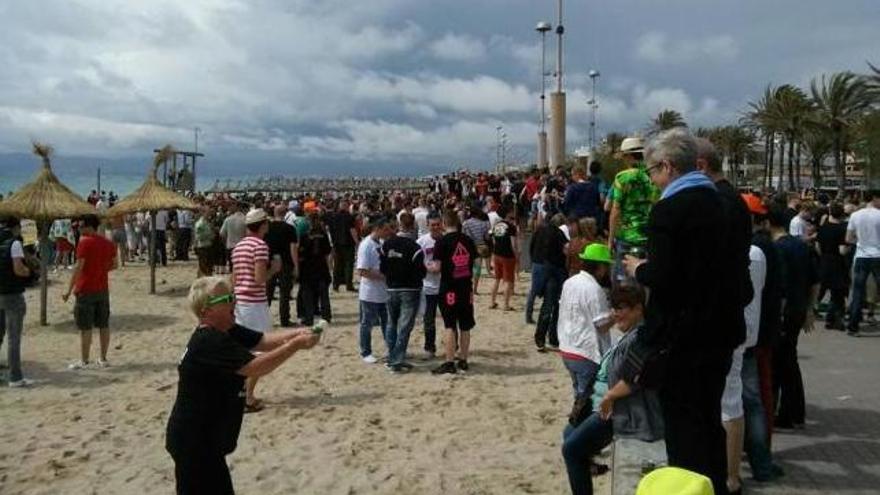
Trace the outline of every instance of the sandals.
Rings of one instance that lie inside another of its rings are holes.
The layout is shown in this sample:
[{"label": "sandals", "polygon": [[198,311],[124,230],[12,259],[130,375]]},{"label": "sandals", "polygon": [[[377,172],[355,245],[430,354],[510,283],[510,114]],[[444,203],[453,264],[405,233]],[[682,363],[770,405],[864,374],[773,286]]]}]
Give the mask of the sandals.
[{"label": "sandals", "polygon": [[254,413],[264,410],[265,406],[262,400],[257,399],[252,403],[248,404],[248,403],[245,404],[245,408],[244,413]]},{"label": "sandals", "polygon": [[497,303],[493,303],[490,305],[490,309],[496,309],[498,308],[498,304]]}]

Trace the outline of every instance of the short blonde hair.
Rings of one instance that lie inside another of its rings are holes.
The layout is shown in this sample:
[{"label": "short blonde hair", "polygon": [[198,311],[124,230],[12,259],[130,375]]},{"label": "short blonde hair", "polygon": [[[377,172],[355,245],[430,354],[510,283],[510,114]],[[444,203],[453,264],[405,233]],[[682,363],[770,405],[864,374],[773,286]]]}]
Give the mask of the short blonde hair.
[{"label": "short blonde hair", "polygon": [[227,276],[210,276],[196,279],[191,286],[188,295],[189,308],[196,318],[199,318],[206,304],[212,293],[217,287],[222,286],[227,290],[231,291],[231,283]]}]

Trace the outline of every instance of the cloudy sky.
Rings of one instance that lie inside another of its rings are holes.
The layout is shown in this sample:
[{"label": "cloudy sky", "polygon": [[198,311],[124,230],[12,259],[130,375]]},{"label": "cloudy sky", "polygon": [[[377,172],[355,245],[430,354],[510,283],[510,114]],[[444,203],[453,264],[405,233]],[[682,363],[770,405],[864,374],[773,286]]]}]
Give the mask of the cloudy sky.
[{"label": "cloudy sky", "polygon": [[[495,126],[502,124],[511,141],[511,157],[531,160],[537,125],[540,46],[534,27],[538,20],[555,21],[555,0],[4,0],[0,6],[0,153],[23,152],[31,138],[53,142],[61,156],[144,161],[153,147],[166,142],[190,148],[194,127],[201,127],[200,147],[220,173],[248,171],[362,172],[397,170],[408,174],[448,169],[452,163],[487,167],[494,161]],[[599,133],[640,130],[650,117],[666,107],[680,111],[693,126],[730,122],[765,85],[790,82],[804,85],[822,71],[865,70],[867,59],[880,64],[880,0],[603,0],[566,0],[566,86],[569,104],[569,150],[585,143],[588,118],[588,70],[599,69]],[[555,41],[548,44],[548,60],[555,54]]]}]

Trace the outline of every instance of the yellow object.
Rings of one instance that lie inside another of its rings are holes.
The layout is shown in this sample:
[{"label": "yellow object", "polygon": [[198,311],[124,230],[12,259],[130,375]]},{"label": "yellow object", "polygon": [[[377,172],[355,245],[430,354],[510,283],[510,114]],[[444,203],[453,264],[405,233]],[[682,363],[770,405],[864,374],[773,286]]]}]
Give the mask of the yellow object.
[{"label": "yellow object", "polygon": [[22,241],[23,246],[30,246],[35,245],[38,237],[38,232],[37,227],[35,222],[31,220],[21,220],[21,234],[23,242]]},{"label": "yellow object", "polygon": [[714,495],[713,487],[710,479],[700,474],[676,467],[664,467],[651,472],[644,477],[639,484],[636,495]]}]

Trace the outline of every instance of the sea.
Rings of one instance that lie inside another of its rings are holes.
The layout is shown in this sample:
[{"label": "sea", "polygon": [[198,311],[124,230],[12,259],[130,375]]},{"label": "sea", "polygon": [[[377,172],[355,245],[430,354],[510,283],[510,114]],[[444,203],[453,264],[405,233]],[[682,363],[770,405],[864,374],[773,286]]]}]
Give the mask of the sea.
[{"label": "sea", "polygon": [[[146,179],[146,174],[102,174],[100,181],[100,189],[109,194],[111,191],[121,198],[135,191]],[[86,198],[92,190],[99,190],[97,174],[90,176],[79,174],[68,174],[56,172],[59,180],[76,193]],[[16,191],[35,177],[30,175],[11,174],[5,171],[0,171],[0,193],[7,197],[9,193]],[[219,177],[200,176],[197,181],[196,190],[202,190],[211,188]],[[259,176],[222,176],[223,181],[230,178],[234,181],[254,179]]]}]

